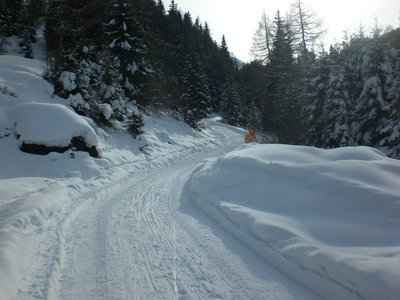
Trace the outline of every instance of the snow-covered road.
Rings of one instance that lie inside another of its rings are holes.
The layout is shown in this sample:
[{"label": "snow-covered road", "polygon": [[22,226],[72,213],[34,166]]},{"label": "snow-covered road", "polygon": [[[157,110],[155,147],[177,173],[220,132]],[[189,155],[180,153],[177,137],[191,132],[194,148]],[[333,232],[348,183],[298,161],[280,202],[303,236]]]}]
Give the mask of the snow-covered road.
[{"label": "snow-covered road", "polygon": [[[25,278],[26,286],[18,295],[23,298],[90,299],[315,299],[314,295],[263,261],[195,208],[185,196],[184,185],[193,168],[204,158],[215,156],[230,149],[224,148],[203,153],[177,163],[172,166],[140,172],[115,184],[87,195],[87,199],[81,199],[80,204],[70,208],[56,235],[49,235],[48,248],[54,250],[43,258],[38,270],[31,272],[32,278]],[[45,278],[38,280],[39,271]]]},{"label": "snow-covered road", "polygon": [[[42,78],[45,65],[41,62],[14,56],[0,57],[0,81],[3,91],[0,100],[0,300],[23,299],[315,299],[314,294],[301,286],[305,286],[327,299],[399,299],[400,251],[399,228],[400,202],[399,197],[400,163],[369,147],[350,147],[328,150],[300,146],[243,144],[245,130],[223,124],[217,115],[202,121],[201,130],[194,130],[170,113],[150,110],[144,113],[144,133],[136,139],[123,132],[98,128],[93,122],[74,113],[64,99],[53,97],[53,87]],[[100,149],[101,158],[93,158],[87,153],[73,150],[45,155],[34,155],[20,151],[21,142],[35,140],[44,145],[55,137],[58,143],[69,142],[76,130]],[[295,279],[297,283],[272,267],[268,263]]]}]

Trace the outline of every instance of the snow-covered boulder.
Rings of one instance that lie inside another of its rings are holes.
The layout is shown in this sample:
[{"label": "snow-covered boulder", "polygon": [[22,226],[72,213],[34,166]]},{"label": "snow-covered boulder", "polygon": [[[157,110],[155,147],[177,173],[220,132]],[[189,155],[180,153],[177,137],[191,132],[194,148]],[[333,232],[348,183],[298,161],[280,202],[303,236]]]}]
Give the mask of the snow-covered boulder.
[{"label": "snow-covered boulder", "polygon": [[96,146],[98,142],[94,129],[87,123],[85,119],[63,105],[33,102],[31,103],[26,103],[14,106],[9,109],[9,115],[15,125],[15,132],[22,144],[21,150],[32,153],[42,154],[46,154],[53,151],[63,152],[71,148],[80,151],[87,151],[92,156],[97,157],[98,153]]}]

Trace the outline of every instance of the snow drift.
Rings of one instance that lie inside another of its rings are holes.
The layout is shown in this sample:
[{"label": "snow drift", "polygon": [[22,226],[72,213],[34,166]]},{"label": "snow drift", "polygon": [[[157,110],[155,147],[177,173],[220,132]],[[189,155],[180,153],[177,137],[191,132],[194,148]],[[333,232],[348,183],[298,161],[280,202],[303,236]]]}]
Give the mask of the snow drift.
[{"label": "snow drift", "polygon": [[[400,294],[400,204],[400,162],[388,158],[377,150],[365,147],[324,150],[308,147],[276,145],[246,145],[220,158],[206,161],[194,171],[187,185],[196,204],[227,229],[264,257],[314,290],[331,299],[353,296],[368,299],[397,299]],[[345,296],[331,293],[337,288],[329,289],[329,285],[341,287],[349,293]]]}]

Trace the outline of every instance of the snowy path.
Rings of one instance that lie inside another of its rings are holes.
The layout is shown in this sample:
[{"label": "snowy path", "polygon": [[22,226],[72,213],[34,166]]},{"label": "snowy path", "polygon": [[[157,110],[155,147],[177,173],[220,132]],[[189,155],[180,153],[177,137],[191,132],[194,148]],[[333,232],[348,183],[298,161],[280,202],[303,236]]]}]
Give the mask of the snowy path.
[{"label": "snowy path", "polygon": [[81,204],[72,208],[58,230],[57,238],[51,242],[59,244],[57,250],[42,263],[49,269],[47,279],[39,282],[34,278],[36,272],[32,272],[31,285],[20,291],[19,296],[25,299],[49,298],[66,299],[315,299],[311,293],[267,264],[196,209],[185,198],[183,187],[191,171],[202,159],[219,154],[223,150],[214,150],[196,156],[165,168],[140,172],[112,187],[107,187],[81,200]]}]

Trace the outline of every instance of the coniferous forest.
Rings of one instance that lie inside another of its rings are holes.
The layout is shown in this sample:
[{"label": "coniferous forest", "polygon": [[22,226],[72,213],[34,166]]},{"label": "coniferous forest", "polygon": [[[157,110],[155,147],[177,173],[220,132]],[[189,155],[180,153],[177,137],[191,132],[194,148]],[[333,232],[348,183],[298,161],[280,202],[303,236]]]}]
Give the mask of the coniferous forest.
[{"label": "coniferous forest", "polygon": [[172,111],[195,129],[201,130],[201,119],[211,113],[219,113],[228,124],[255,128],[257,132],[273,135],[279,143],[311,145],[326,148],[363,145],[379,148],[391,157],[400,159],[400,28],[383,31],[377,23],[369,34],[361,27],[356,33],[347,33],[343,41],[324,49],[318,42],[323,33],[322,22],[301,0],[295,0],[290,14],[282,15],[278,10],[271,21],[264,13],[261,17],[252,48],[254,60],[247,64],[239,62],[230,52],[224,36],[220,41],[213,40],[207,23],[194,19],[189,12],[183,13],[173,0],[168,8],[159,0],[1,0],[0,5],[0,52],[8,37],[17,36],[21,54],[32,59],[32,45],[36,42],[38,26],[44,26],[47,71],[46,78],[54,84],[56,94],[64,98],[80,114],[91,117],[100,125],[126,130],[135,136],[142,132],[143,121],[141,115],[146,108]]}]

